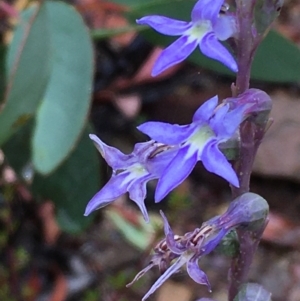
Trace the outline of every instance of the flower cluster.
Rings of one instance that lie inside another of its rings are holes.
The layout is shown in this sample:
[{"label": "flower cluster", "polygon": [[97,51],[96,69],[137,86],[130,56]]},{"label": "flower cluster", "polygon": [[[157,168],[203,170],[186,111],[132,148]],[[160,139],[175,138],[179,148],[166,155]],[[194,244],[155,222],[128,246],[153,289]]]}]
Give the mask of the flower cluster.
[{"label": "flower cluster", "polygon": [[214,250],[224,237],[231,231],[239,227],[247,227],[251,229],[254,227],[260,227],[265,223],[269,208],[268,203],[261,197],[253,193],[246,193],[232,202],[225,213],[219,216],[213,218],[206,222],[199,228],[182,236],[174,235],[165,215],[161,212],[164,223],[164,228],[165,238],[155,247],[153,256],[148,266],[136,275],[132,282],[126,286],[130,286],[154,266],[157,265],[162,273],[161,277],[156,281],[141,301],[145,300],[173,274],[177,272],[182,266],[186,265],[187,272],[192,279],[199,284],[206,285],[211,292],[211,287],[206,275],[199,267],[198,262],[202,257]]},{"label": "flower cluster", "polygon": [[[156,76],[170,67],[183,61],[198,47],[203,54],[222,63],[234,72],[239,72],[236,86],[232,86],[233,97],[225,99],[221,104],[216,95],[197,108],[190,124],[182,125],[159,122],[146,122],[137,127],[139,131],[150,137],[150,141],[136,144],[131,154],[125,154],[117,149],[106,144],[93,134],[89,135],[100,153],[112,170],[111,178],[97,194],[91,199],[86,208],[85,215],[109,204],[128,191],[130,199],[136,203],[148,223],[149,218],[145,203],[147,182],[156,179],[155,202],[159,202],[190,175],[199,160],[207,170],[225,179],[231,186],[236,195],[249,189],[244,184],[249,182],[251,171],[251,162],[262,139],[269,122],[268,118],[272,103],[270,97],[263,91],[256,89],[246,89],[249,85],[250,67],[254,52],[258,44],[254,37],[258,26],[263,28],[257,32],[264,32],[270,22],[259,22],[260,14],[255,11],[261,9],[261,5],[256,5],[254,1],[236,1],[236,13],[231,13],[223,0],[197,0],[191,12],[191,21],[187,22],[159,15],[146,16],[136,20],[138,24],[150,26],[159,33],[171,36],[180,36],[177,40],[163,50],[154,65],[151,75]],[[152,294],[171,276],[185,266],[188,274],[196,283],[207,286],[210,292],[211,288],[207,275],[199,266],[199,262],[203,257],[211,252],[222,242],[222,246],[226,245],[232,257],[237,256],[232,265],[229,299],[233,300],[240,288],[262,233],[267,223],[268,203],[258,195],[251,193],[244,193],[231,202],[226,212],[207,221],[199,228],[180,236],[174,234],[165,215],[161,211],[165,237],[156,246],[150,262],[127,286],[131,285],[153,267],[158,265],[161,275],[142,299],[144,301]],[[239,60],[238,62],[222,43],[230,38],[231,45],[235,45]],[[266,5],[265,11],[274,11],[275,5]],[[247,22],[253,14],[256,18],[249,23],[241,21],[245,16]],[[238,175],[228,160],[236,160],[235,164]],[[199,300],[208,301],[213,300],[205,298]],[[252,21],[258,25],[252,26]],[[244,121],[239,133],[240,125]],[[236,243],[240,249],[238,253]]]},{"label": "flower cluster", "polygon": [[223,5],[224,0],[198,0],[191,13],[191,22],[187,22],[173,19],[164,16],[156,15],[147,16],[137,20],[137,24],[148,25],[160,33],[172,36],[182,36],[164,50],[156,61],[152,71],[152,75],[156,76],[168,68],[184,60],[195,50],[198,44],[202,54],[219,61],[235,72],[239,71],[237,64],[231,53],[218,41],[223,41],[235,36],[237,32],[236,16],[226,11],[221,13],[221,9]]},{"label": "flower cluster", "polygon": [[158,179],[155,195],[155,201],[159,202],[172,190],[186,179],[198,161],[201,161],[207,170],[221,176],[234,186],[238,187],[239,183],[235,172],[223,153],[219,150],[218,145],[230,139],[236,132],[245,115],[245,111],[249,106],[241,105],[231,110],[229,104],[222,104],[218,106],[218,97],[216,95],[203,104],[195,113],[191,124],[185,125],[174,125],[158,122],[147,122],[139,126],[138,129],[151,137],[150,141],[136,144],[132,153],[127,155],[115,148],[107,145],[94,135],[90,135],[97,148],[112,170],[112,177],[108,182],[89,202],[86,209],[85,215],[89,215],[93,211],[107,205],[128,191],[129,196],[139,207],[146,221],[148,221],[148,214],[144,202],[146,195],[146,185],[149,180]]}]

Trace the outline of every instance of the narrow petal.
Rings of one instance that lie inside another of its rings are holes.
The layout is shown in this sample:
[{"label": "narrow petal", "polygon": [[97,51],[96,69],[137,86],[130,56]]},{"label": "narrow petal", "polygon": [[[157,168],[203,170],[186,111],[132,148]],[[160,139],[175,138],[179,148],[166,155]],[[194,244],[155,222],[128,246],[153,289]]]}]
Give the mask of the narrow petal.
[{"label": "narrow petal", "polygon": [[140,19],[136,20],[137,24],[142,25],[147,25],[151,27],[159,33],[171,36],[178,36],[184,34],[187,30],[191,28],[192,24],[189,22],[182,21],[158,15],[153,15],[149,16],[146,16]]},{"label": "narrow petal", "polygon": [[224,15],[220,14],[216,21],[216,22],[213,27],[213,29],[217,38],[222,41],[226,40],[231,37],[235,36],[235,35],[237,32],[237,24],[236,17],[232,15]]},{"label": "narrow petal", "polygon": [[190,149],[189,144],[179,150],[177,154],[166,169],[165,172],[159,180],[156,188],[155,197],[155,202],[159,202],[172,190],[180,184],[186,179],[193,169],[197,161],[197,152],[193,153],[191,156],[186,158],[186,156]]},{"label": "narrow petal", "polygon": [[163,174],[164,171],[179,151],[179,146],[175,147],[173,147],[169,149],[164,150],[160,153],[157,154],[153,157],[148,159],[145,165],[148,172],[156,178],[160,178]]},{"label": "narrow petal", "polygon": [[198,42],[197,39],[193,39],[188,36],[182,36],[173,43],[168,47],[162,51],[162,52],[155,63],[153,68],[152,71],[152,76],[156,76],[164,71],[170,67],[177,64],[181,62],[185,59],[194,51],[197,46]]},{"label": "narrow petal", "polygon": [[155,142],[154,140],[150,140],[150,141],[138,143],[136,143],[134,147],[133,154],[141,159],[142,157],[142,161],[145,160],[145,156],[147,158],[151,152],[155,149]]},{"label": "narrow petal", "polygon": [[147,135],[153,139],[161,143],[170,145],[174,145],[182,143],[190,136],[193,130],[190,125],[186,125],[182,126],[177,124],[173,125],[168,123],[158,122],[147,122],[142,124],[137,127],[139,131],[140,131]]},{"label": "narrow petal", "polygon": [[101,208],[109,204],[127,191],[127,187],[128,183],[126,183],[126,177],[128,176],[127,172],[122,174],[117,175],[119,176],[112,176],[110,180],[107,183],[90,201],[87,205],[84,215],[87,216],[93,211]]},{"label": "narrow petal", "polygon": [[237,64],[235,60],[228,50],[219,42],[214,34],[215,33],[210,32],[204,36],[200,43],[200,49],[203,54],[211,58],[219,61],[232,70],[232,71],[237,72],[238,70]]},{"label": "narrow petal", "polygon": [[93,140],[94,144],[102,156],[106,161],[108,165],[112,167],[114,170],[121,169],[122,169],[132,164],[128,160],[130,156],[124,154],[116,148],[109,146],[103,142],[96,135],[92,134],[88,135],[92,141]]},{"label": "narrow petal", "polygon": [[170,276],[176,272],[189,260],[184,257],[179,257],[172,266],[167,269],[158,279],[152,286],[145,296],[142,299],[142,301],[144,301],[160,287]]},{"label": "narrow petal", "polygon": [[190,277],[197,283],[202,284],[200,285],[205,285],[207,286],[209,291],[211,292],[211,288],[207,275],[199,268],[198,263],[194,259],[193,261],[192,259],[187,262],[187,271]]},{"label": "narrow petal", "polygon": [[163,219],[164,223],[164,231],[166,238],[167,245],[173,253],[180,255],[185,251],[185,249],[181,249],[177,247],[177,244],[174,238],[174,234],[169,224],[167,219],[162,210],[160,210],[160,213]]},{"label": "narrow petal", "polygon": [[241,105],[239,106],[235,109],[231,111],[226,114],[221,122],[222,126],[219,126],[217,131],[215,132],[219,138],[223,139],[227,139],[231,138],[236,131],[243,120],[245,115],[245,111],[251,106],[251,104],[247,104],[245,105]]},{"label": "narrow petal", "polygon": [[138,206],[141,211],[146,222],[149,222],[149,218],[147,210],[144,201],[146,197],[146,192],[147,194],[146,188],[147,180],[148,182],[151,178],[150,176],[146,176],[133,182],[128,189],[130,199],[134,201]]},{"label": "narrow petal", "polygon": [[218,97],[217,95],[208,100],[200,106],[194,114],[193,117],[193,122],[203,121],[208,122],[208,121],[211,117],[212,116],[215,109],[218,104]]},{"label": "narrow petal", "polygon": [[218,245],[224,237],[229,231],[230,230],[224,229],[222,228],[219,232],[218,234],[211,238],[207,238],[209,239],[205,242],[205,246],[200,248],[200,249],[204,251],[201,254],[201,256],[206,255],[213,251]]},{"label": "narrow petal", "polygon": [[217,136],[222,131],[224,127],[223,120],[226,115],[227,114],[229,109],[229,105],[223,105],[217,109],[213,117],[210,119],[209,124]]},{"label": "narrow petal", "polygon": [[218,144],[217,146],[218,141],[215,139],[213,139],[205,146],[202,152],[202,156],[201,159],[205,168],[209,171],[216,174],[220,176],[236,187],[239,187],[239,182],[236,174],[231,165],[223,154],[218,148]]},{"label": "narrow petal", "polygon": [[198,0],[193,9],[191,15],[192,22],[196,22],[202,20],[209,20],[213,23],[216,22],[216,21],[224,0]]},{"label": "narrow petal", "polygon": [[151,263],[138,273],[131,282],[126,285],[126,287],[130,287],[132,285],[138,280],[146,273],[155,265],[152,261]]}]

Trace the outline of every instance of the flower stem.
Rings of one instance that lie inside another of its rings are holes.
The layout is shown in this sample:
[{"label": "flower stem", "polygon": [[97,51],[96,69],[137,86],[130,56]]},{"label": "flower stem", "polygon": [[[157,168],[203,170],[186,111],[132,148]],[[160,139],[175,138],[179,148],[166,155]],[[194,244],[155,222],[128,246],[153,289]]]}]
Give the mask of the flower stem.
[{"label": "flower stem", "polygon": [[[257,47],[252,29],[255,0],[236,0],[239,31],[237,42],[237,59],[239,70],[237,74],[236,84],[233,90],[234,97],[244,92],[249,88],[251,67],[255,51]],[[231,187],[233,199],[250,190],[250,178],[253,164],[256,153],[264,132],[258,129],[253,122],[247,120],[243,122],[240,128],[241,145],[240,156],[234,167],[239,179],[240,187]],[[233,301],[239,290],[240,286],[246,282],[251,264],[257,247],[264,229],[260,229],[254,239],[252,231],[242,230],[237,231],[240,245],[240,252],[232,261],[230,272],[228,300]]]},{"label": "flower stem", "polygon": [[250,78],[251,66],[254,56],[254,38],[252,30],[253,16],[255,1],[249,0],[246,1],[242,0],[236,0],[237,10],[236,8],[238,21],[239,31],[237,41],[237,58],[238,66],[239,70],[237,74],[236,85],[236,96],[242,93],[249,88]]}]

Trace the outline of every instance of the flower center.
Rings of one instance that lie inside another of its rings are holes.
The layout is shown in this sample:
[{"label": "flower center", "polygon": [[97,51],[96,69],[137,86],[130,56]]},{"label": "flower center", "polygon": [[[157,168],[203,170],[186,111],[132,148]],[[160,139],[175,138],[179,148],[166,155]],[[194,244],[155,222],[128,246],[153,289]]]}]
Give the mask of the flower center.
[{"label": "flower center", "polygon": [[126,174],[126,175],[122,183],[122,185],[130,185],[136,180],[141,178],[149,173],[145,167],[141,164],[140,163],[136,163],[132,165],[125,169],[121,169],[115,170],[113,172],[114,175],[118,175],[123,173]]},{"label": "flower center", "polygon": [[188,32],[189,36],[200,41],[206,33],[207,33],[213,30],[212,28],[212,24],[210,20],[202,20],[197,22],[196,22]]},{"label": "flower center", "polygon": [[139,163],[135,163],[126,170],[130,172],[130,177],[134,178],[138,178],[143,176],[147,174],[149,174],[148,173],[147,169],[143,165]]},{"label": "flower center", "polygon": [[209,138],[214,137],[215,137],[215,133],[213,131],[208,125],[206,125],[199,127],[191,136],[187,142],[191,144],[193,144],[191,145],[199,151],[197,152],[202,152],[202,150],[206,143]]}]

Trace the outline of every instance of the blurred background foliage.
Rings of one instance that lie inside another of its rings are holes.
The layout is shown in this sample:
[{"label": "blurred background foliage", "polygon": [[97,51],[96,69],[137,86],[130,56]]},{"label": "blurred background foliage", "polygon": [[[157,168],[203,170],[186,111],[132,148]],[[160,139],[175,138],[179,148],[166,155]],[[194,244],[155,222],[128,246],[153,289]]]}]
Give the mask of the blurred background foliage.
[{"label": "blurred background foliage", "polygon": [[[123,201],[105,211],[94,214],[90,217],[82,217],[86,204],[109,177],[109,172],[88,137],[88,133],[98,133],[104,141],[120,148],[125,152],[130,152],[133,144],[147,138],[135,130],[135,126],[145,119],[152,118],[181,123],[188,122],[192,112],[200,103],[218,92],[225,97],[230,95],[230,85],[235,75],[220,64],[205,57],[197,50],[189,59],[191,65],[187,63],[180,64],[156,79],[150,78],[151,67],[160,50],[159,46],[165,46],[172,42],[172,38],[160,35],[150,29],[135,24],[135,19],[150,14],[160,14],[184,20],[190,20],[190,12],[195,2],[191,0],[125,0],[105,1],[79,0],[70,2],[50,1],[24,1],[0,2],[1,25],[0,66],[0,147],[1,151],[0,222],[3,227],[0,233],[0,251],[4,264],[0,266],[0,300],[138,300],[149,285],[149,279],[144,280],[128,293],[123,292],[125,284],[130,281],[160,234],[162,221],[153,213],[151,225],[145,225],[139,214]],[[300,53],[297,36],[300,27],[294,32],[294,36],[288,36],[286,27],[277,25],[275,29],[270,31],[258,49],[252,69],[252,82],[261,87],[291,87],[297,91],[300,80]],[[172,208],[174,215],[170,217],[171,222],[176,222],[179,230],[186,223],[191,227],[199,224],[223,208],[218,199],[228,200],[228,192],[224,184],[202,171],[195,174],[203,186],[199,186],[196,198],[190,193],[190,185],[181,187],[170,196],[168,202],[159,206]],[[153,186],[149,185],[147,204],[153,209]],[[89,268],[87,269],[76,252],[77,248],[87,258]],[[95,282],[105,277],[106,281],[101,287],[101,294],[95,287]],[[57,298],[48,283],[61,285]],[[201,215],[189,211],[193,201]],[[121,251],[124,260],[118,266],[116,258]],[[136,265],[123,272],[124,262]],[[178,221],[175,217],[178,212],[185,216]],[[112,256],[106,249],[106,245],[109,250],[115,249]],[[182,98],[186,103],[181,113]],[[110,277],[106,278],[107,271],[113,271]],[[175,102],[177,110],[169,109]],[[76,299],[79,290],[85,291]],[[100,259],[96,256],[99,252],[104,259]],[[97,270],[96,276],[90,270]],[[64,249],[60,248],[60,238]],[[213,178],[214,185],[209,184]],[[190,300],[194,296],[185,297]]]}]

